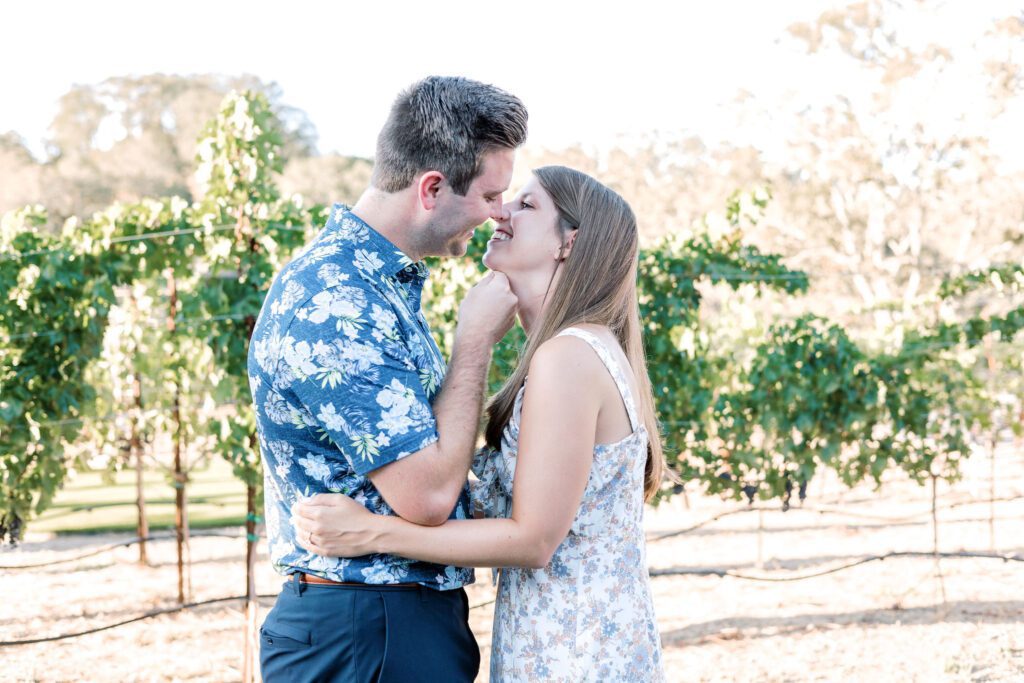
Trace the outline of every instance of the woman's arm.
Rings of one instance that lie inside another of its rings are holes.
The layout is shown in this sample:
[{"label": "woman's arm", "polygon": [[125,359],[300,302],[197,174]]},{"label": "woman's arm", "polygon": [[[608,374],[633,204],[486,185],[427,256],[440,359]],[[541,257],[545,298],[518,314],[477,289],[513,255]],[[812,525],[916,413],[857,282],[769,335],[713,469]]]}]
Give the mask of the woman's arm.
[{"label": "woman's arm", "polygon": [[531,362],[521,421],[511,519],[451,520],[438,527],[421,527],[396,517],[372,515],[357,503],[339,494],[322,494],[294,508],[298,542],[313,553],[331,556],[356,556],[371,553],[387,553],[443,564],[462,566],[509,566],[544,567],[567,534],[581,504],[593,458],[597,420],[601,402],[600,379],[605,369],[594,353],[581,353],[582,342],[570,337],[556,337],[541,345]]}]

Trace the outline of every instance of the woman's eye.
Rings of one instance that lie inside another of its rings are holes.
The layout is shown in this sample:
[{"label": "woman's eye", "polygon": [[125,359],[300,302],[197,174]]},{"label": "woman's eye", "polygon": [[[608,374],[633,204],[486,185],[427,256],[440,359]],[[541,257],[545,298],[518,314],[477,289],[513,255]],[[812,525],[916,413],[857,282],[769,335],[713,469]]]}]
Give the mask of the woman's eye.
[{"label": "woman's eye", "polygon": [[522,208],[524,209],[533,208],[532,205],[525,201],[521,201],[520,203]]}]

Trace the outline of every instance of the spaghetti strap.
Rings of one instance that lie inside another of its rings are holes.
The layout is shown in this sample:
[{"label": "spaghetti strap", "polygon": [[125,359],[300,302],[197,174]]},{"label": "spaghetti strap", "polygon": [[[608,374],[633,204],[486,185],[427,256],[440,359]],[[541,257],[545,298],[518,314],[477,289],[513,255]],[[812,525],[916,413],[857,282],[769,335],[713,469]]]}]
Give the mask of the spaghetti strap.
[{"label": "spaghetti strap", "polygon": [[615,382],[625,406],[632,430],[636,431],[640,424],[636,407],[634,403],[632,394],[623,369],[619,363],[614,359],[603,342],[593,333],[574,327],[562,329],[556,336],[572,336],[582,339],[592,347],[604,364]]}]

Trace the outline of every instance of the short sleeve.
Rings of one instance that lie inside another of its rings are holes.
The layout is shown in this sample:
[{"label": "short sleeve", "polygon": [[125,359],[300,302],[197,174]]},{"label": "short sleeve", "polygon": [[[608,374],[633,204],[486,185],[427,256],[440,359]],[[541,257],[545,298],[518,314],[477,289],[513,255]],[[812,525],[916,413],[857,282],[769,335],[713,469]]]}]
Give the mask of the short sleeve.
[{"label": "short sleeve", "polygon": [[504,464],[501,452],[486,445],[474,455],[471,470],[478,480],[471,482],[471,499],[473,514],[489,518],[506,518],[510,516],[511,510],[511,498],[502,485],[499,469]]},{"label": "short sleeve", "polygon": [[281,342],[279,367],[282,374],[282,389],[292,394],[304,408],[318,438],[328,440],[338,448],[356,473],[362,475],[416,452],[438,440],[436,422],[422,377],[430,377],[423,354],[414,352],[418,345],[403,335],[391,303],[371,287],[341,283],[319,292],[298,308]]}]

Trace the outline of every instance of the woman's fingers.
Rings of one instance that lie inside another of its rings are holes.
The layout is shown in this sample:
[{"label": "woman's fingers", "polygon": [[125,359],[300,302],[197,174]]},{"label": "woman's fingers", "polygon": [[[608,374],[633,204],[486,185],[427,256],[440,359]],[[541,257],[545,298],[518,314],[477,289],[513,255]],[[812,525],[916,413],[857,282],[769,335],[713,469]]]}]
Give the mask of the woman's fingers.
[{"label": "woman's fingers", "polygon": [[336,557],[354,556],[360,554],[355,551],[361,547],[357,543],[358,515],[371,515],[361,504],[342,494],[317,494],[319,495],[295,503],[291,509],[290,522],[295,531],[295,541],[298,546],[317,555]]},{"label": "woman's fingers", "polygon": [[315,513],[301,503],[292,506],[292,516],[293,524],[300,521],[307,525],[313,525],[316,521]]},{"label": "woman's fingers", "polygon": [[333,500],[337,499],[339,497],[346,497],[342,494],[336,493],[318,493],[301,500],[300,503],[310,507],[315,507],[330,506]]},{"label": "woman's fingers", "polygon": [[292,507],[292,512],[293,516],[301,517],[310,521],[318,521],[324,519],[330,508],[337,508],[344,504],[344,501],[338,501],[339,498],[347,500],[348,499],[340,494],[317,494],[316,496],[296,502]]},{"label": "woman's fingers", "polygon": [[296,544],[305,550],[315,554],[325,556],[329,554],[328,550],[321,545],[322,537],[318,535],[314,536],[317,532],[308,521],[293,518],[293,525],[295,528],[295,540]]},{"label": "woman's fingers", "polygon": [[308,520],[300,516],[293,515],[291,519],[291,523],[296,530],[303,533],[312,533],[312,523]]}]

